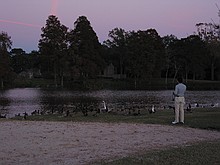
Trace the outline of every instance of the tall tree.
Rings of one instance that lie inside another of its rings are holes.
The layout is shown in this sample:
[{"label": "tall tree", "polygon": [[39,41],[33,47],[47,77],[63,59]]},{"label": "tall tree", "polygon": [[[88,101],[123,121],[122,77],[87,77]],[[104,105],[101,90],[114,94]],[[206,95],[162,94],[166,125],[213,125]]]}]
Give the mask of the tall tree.
[{"label": "tall tree", "polygon": [[153,70],[153,75],[151,76],[156,77],[161,77],[161,72],[165,65],[164,61],[165,59],[165,49],[162,38],[159,35],[155,29],[149,29],[145,32],[147,32],[150,42],[150,44],[152,47],[153,52],[151,52],[154,57],[152,58],[155,58],[155,65],[153,69],[154,71]]},{"label": "tall tree", "polygon": [[187,63],[186,60],[186,51],[187,51],[185,43],[185,38],[181,38],[183,39],[177,40],[171,44],[171,49],[172,49],[170,58],[172,71],[173,81],[174,82],[177,76],[178,75],[183,77],[185,74],[185,67]]},{"label": "tall tree", "polygon": [[160,76],[160,74],[162,67],[162,61],[164,61],[165,54],[164,45],[162,41],[162,40],[158,34],[155,29],[149,29],[145,31],[131,32],[129,36],[128,43],[128,50],[129,54],[128,59],[128,67],[133,66],[133,68],[130,68],[130,72],[134,72],[134,71],[140,75],[136,75],[136,76],[144,78],[149,78],[156,77]]},{"label": "tall tree", "polygon": [[119,69],[119,72],[121,75],[124,74],[125,69],[125,65],[127,50],[127,45],[126,45],[128,34],[124,29],[120,28],[114,28],[114,29],[110,31],[108,35],[109,39],[105,41],[104,40],[104,45],[108,46],[112,52],[115,59],[117,59],[116,65]]},{"label": "tall tree", "polygon": [[7,33],[3,32],[1,33],[0,34],[0,77],[1,87],[3,90],[4,86],[4,81],[5,79],[9,74],[11,70],[10,67],[10,60],[9,51],[7,50],[11,49],[12,43],[11,38]]},{"label": "tall tree", "polygon": [[[211,75],[211,80],[214,80],[215,78],[215,72],[217,69],[219,64],[220,60],[220,24],[216,23],[212,22],[214,23],[200,23],[196,24],[197,30],[197,32],[201,39],[203,39],[206,43],[209,50],[209,56]],[[220,11],[218,7],[218,15],[220,19]]]},{"label": "tall tree", "polygon": [[60,22],[56,16],[52,15],[50,15],[46,21],[46,25],[42,29],[41,40],[40,38],[39,45],[39,50],[41,58],[41,65],[42,73],[47,73],[51,74],[52,72],[54,79],[54,85],[57,86],[58,84],[58,75],[60,79],[60,83],[61,87],[63,84],[63,80],[64,72],[63,74],[64,69],[63,69],[66,56],[67,52],[67,32],[68,28],[60,23]]},{"label": "tall tree", "polygon": [[191,35],[184,39],[183,38],[184,47],[183,47],[185,51],[184,50],[185,56],[185,74],[186,82],[188,78],[188,74],[191,73],[192,75],[192,79],[195,80],[196,78],[203,79],[204,79],[205,63],[204,62],[207,55],[207,49],[205,44],[198,35]]},{"label": "tall tree", "polygon": [[164,36],[162,39],[164,44],[165,50],[165,66],[164,64],[165,72],[165,80],[166,86],[168,82],[169,72],[172,66],[172,62],[171,60],[173,53],[173,45],[176,44],[174,43],[178,41],[177,37],[173,35],[166,35],[168,36]]},{"label": "tall tree", "polygon": [[101,52],[102,48],[100,42],[99,44],[98,38],[90,23],[87,18],[88,17],[82,16],[81,16],[75,21],[74,25],[74,29],[70,31],[69,36],[69,44],[70,44],[69,48],[69,52],[71,52],[73,57],[72,58],[72,63],[74,63],[75,67],[74,67],[76,72],[76,69],[79,73],[79,76],[84,79],[85,78],[93,77],[99,74],[104,66],[104,61],[101,56]]}]

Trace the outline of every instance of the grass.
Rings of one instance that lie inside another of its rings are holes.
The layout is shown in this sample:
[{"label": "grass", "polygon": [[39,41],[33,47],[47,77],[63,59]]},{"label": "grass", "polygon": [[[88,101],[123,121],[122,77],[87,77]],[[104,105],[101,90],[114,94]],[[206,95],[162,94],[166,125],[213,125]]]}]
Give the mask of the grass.
[{"label": "grass", "polygon": [[[157,124],[170,125],[174,118],[174,115],[173,110],[161,110],[157,112],[154,114],[150,114],[146,111],[142,110],[140,115],[126,115],[125,116],[126,112],[114,114],[116,113],[107,113],[99,114],[96,116],[93,115],[93,113],[88,113],[88,116],[83,116],[83,114],[79,112],[76,114],[72,114],[71,116],[65,117],[65,115],[61,114],[53,114],[43,115],[29,116],[28,115],[27,120],[41,121],[65,121],[86,122],[100,122],[117,123],[121,122],[126,123],[132,123],[153,124]],[[197,109],[193,109],[193,113],[185,113],[185,123],[182,127],[188,127],[204,129],[209,129],[216,130],[220,131],[220,108],[199,108]],[[21,120],[24,118],[22,117],[16,117],[13,119],[17,120]]]},{"label": "grass", "polygon": [[[170,165],[174,164],[179,165],[187,164],[192,165],[216,165],[220,164],[220,158],[219,154],[220,148],[220,140],[213,142],[202,142],[188,146],[184,146],[176,148],[169,148],[157,150],[141,152],[141,153],[135,155],[112,161],[108,160],[105,160],[95,163],[101,165],[164,165]],[[61,115],[54,115],[32,116],[28,116],[27,120],[33,120],[40,121],[44,120],[49,121],[64,121],[87,122],[100,122],[117,123],[121,122],[126,123],[131,123],[154,124],[171,125],[171,121],[174,119],[174,114],[172,110],[161,110],[154,114],[149,114],[146,112],[136,116],[132,115],[114,114],[109,113],[101,114],[94,116],[90,113],[88,116],[84,116],[80,113],[77,114],[70,117],[65,117]],[[185,113],[185,125],[175,125],[178,127],[189,127],[203,129],[220,131],[220,108],[200,108],[194,109],[192,113]],[[22,117],[13,118],[17,120],[22,120]]]},{"label": "grass", "polygon": [[204,142],[196,144],[189,146],[177,148],[171,148],[163,150],[156,150],[148,152],[142,154],[124,158],[118,160],[107,162],[103,161],[98,163],[98,164],[105,165],[174,165],[172,164],[179,165],[219,165],[220,163],[219,150],[220,152],[220,141],[215,141],[217,142]]},{"label": "grass", "polygon": [[188,114],[186,114],[186,126],[193,127],[193,128],[210,129],[220,131],[220,108],[209,108],[205,109],[197,109],[193,111],[195,112]]}]

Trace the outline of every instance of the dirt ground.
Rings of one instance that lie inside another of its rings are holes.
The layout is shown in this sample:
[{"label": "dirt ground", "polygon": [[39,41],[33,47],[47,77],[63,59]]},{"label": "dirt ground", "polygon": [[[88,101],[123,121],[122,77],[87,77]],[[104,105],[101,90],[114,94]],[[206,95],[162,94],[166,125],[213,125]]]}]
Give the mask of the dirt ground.
[{"label": "dirt ground", "polygon": [[88,123],[64,122],[15,121],[4,120],[0,122],[0,165],[78,165],[91,164],[94,162],[101,160],[111,160],[142,152],[142,151],[147,150],[163,148],[169,146],[178,146],[189,145],[195,142],[220,139],[220,132],[211,131],[188,128],[184,128],[179,126],[167,126],[157,125],[114,123]]}]

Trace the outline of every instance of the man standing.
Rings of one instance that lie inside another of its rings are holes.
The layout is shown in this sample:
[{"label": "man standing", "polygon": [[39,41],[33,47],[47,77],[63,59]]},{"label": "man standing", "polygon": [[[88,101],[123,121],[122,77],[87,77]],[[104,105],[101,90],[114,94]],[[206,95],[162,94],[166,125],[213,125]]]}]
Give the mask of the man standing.
[{"label": "man standing", "polygon": [[180,76],[180,78],[177,78],[177,83],[178,83],[175,87],[175,92],[174,90],[173,94],[175,97],[175,121],[172,122],[172,124],[176,124],[179,123],[183,124],[184,122],[184,108],[185,100],[184,96],[186,89],[186,85],[183,84],[183,80]]}]

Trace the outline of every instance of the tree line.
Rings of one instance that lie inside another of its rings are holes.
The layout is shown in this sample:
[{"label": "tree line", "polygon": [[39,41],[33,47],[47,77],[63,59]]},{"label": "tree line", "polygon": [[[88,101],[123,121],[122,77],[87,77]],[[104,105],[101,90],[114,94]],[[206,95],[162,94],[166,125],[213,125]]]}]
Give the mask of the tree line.
[{"label": "tree line", "polygon": [[108,35],[108,39],[101,44],[89,21],[86,16],[80,16],[74,23],[73,30],[61,24],[57,16],[50,15],[46,21],[45,25],[42,29],[41,37],[38,44],[39,50],[27,53],[20,48],[11,49],[12,44],[11,37],[5,32],[0,33],[0,75],[1,87],[3,88],[6,83],[11,82],[15,79],[17,75],[24,71],[31,69],[37,71],[36,77],[40,77],[46,79],[53,79],[55,86],[64,86],[65,82],[70,82],[79,81],[83,83],[90,79],[94,79],[100,76],[105,68],[110,64],[114,64],[116,74],[123,75],[135,81],[142,80],[146,80],[150,81],[154,78],[165,78],[166,84],[168,78],[174,78],[179,75],[186,79],[201,80],[220,80],[220,25],[215,23],[202,23],[196,24],[197,30],[196,34],[190,35],[185,38],[179,39],[175,35],[160,36],[155,29],[151,29],[134,31],[126,31],[121,28],[115,28],[110,31]]}]

